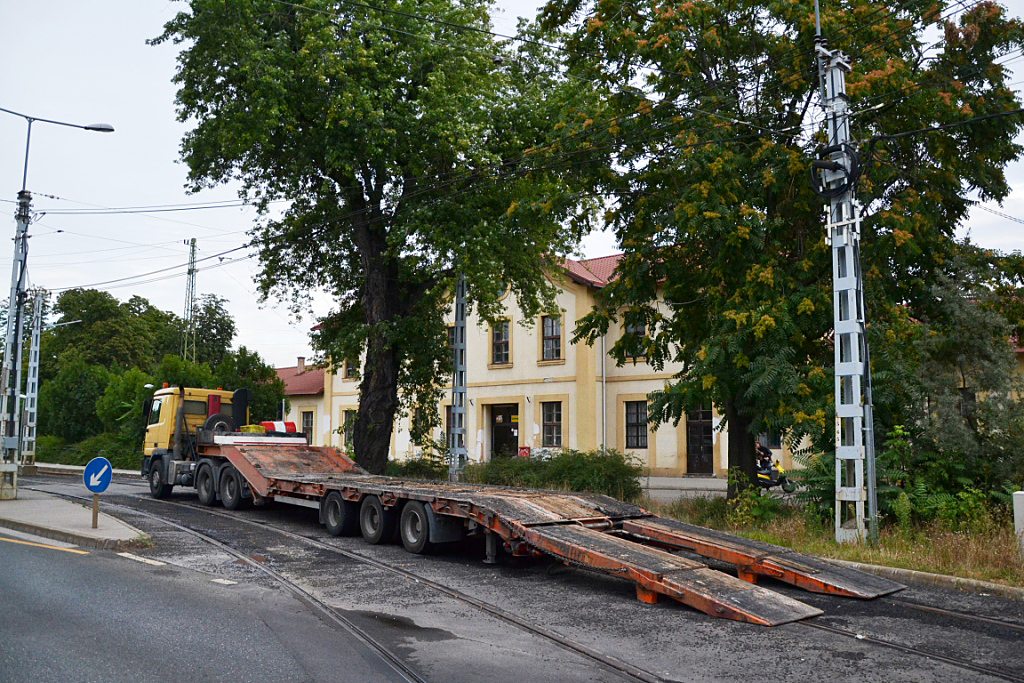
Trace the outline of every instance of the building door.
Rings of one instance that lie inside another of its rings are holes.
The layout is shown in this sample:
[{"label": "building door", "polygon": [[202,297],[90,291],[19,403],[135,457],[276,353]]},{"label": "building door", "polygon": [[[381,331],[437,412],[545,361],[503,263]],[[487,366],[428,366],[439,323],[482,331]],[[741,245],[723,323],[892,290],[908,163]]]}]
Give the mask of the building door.
[{"label": "building door", "polygon": [[509,404],[505,405],[491,405],[491,458],[510,457],[517,455],[519,425],[518,404]]},{"label": "building door", "polygon": [[692,411],[687,414],[686,426],[687,430],[687,474],[713,474],[713,434],[712,411],[709,406],[696,411]]}]

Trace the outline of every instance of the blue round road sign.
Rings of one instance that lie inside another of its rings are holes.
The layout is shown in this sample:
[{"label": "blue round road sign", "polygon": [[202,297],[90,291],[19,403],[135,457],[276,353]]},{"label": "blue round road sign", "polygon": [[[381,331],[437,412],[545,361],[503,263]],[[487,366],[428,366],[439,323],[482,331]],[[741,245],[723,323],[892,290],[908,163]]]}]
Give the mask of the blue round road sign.
[{"label": "blue round road sign", "polygon": [[105,457],[96,457],[89,462],[86,466],[83,475],[85,485],[89,491],[96,494],[103,493],[108,487],[111,481],[112,475],[112,468],[110,463]]}]

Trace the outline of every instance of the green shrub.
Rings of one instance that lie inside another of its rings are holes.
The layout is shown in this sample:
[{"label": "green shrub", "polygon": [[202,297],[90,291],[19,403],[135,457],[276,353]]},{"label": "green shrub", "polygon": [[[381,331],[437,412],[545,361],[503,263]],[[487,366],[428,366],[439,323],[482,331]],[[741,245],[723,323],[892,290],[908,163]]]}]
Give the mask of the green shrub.
[{"label": "green shrub", "polygon": [[530,458],[497,458],[483,463],[467,465],[463,473],[463,480],[472,483],[599,493],[625,500],[636,500],[641,496],[640,476],[643,469],[632,460],[614,450],[603,452],[598,450],[582,451],[568,449],[545,460]]},{"label": "green shrub", "polygon": [[781,500],[770,495],[762,495],[760,487],[751,484],[748,478],[739,467],[732,467],[729,472],[729,487],[737,491],[737,495],[727,501],[728,511],[726,517],[727,522],[733,527],[744,527],[757,525],[772,520],[782,512],[782,504]]},{"label": "green shrub", "polygon": [[142,453],[131,441],[121,434],[109,433],[102,433],[75,444],[67,445],[60,438],[48,436],[39,437],[37,444],[36,461],[41,462],[83,466],[96,457],[106,457],[114,468],[134,470],[140,469]]},{"label": "green shrub", "polygon": [[446,480],[448,476],[448,466],[444,463],[431,458],[415,458],[404,461],[388,461],[386,469],[386,475],[400,478],[426,480]]}]

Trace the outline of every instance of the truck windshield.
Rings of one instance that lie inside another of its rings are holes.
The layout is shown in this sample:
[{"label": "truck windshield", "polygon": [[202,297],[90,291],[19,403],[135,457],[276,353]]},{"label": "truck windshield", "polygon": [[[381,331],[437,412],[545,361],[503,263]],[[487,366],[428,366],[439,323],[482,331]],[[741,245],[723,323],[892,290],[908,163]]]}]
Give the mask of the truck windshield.
[{"label": "truck windshield", "polygon": [[163,398],[155,398],[153,401],[150,413],[148,424],[152,425],[160,423],[160,417],[161,407],[163,402]]}]

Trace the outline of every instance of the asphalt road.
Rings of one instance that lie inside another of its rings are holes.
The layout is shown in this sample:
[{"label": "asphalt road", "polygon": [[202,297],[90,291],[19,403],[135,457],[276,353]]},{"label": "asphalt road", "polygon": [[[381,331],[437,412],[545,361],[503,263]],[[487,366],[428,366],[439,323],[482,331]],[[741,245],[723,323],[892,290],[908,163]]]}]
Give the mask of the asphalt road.
[{"label": "asphalt road", "polygon": [[[114,483],[107,500],[163,515],[202,531],[274,569],[337,610],[412,665],[426,680],[449,683],[574,683],[578,681],[623,681],[622,676],[548,641],[407,578],[276,533],[266,526],[280,527],[413,573],[510,611],[519,618],[652,673],[663,681],[756,681],[793,683],[831,680],[986,683],[1008,679],[911,651],[918,648],[1020,675],[1024,638],[1018,629],[918,612],[891,600],[860,601],[812,594],[765,579],[764,586],[821,608],[826,613],[813,622],[861,636],[847,637],[798,623],[768,629],[710,617],[666,599],[651,607],[637,602],[631,583],[549,562],[484,565],[480,545],[462,544],[432,556],[411,555],[396,545],[369,546],[359,538],[331,538],[317,522],[316,511],[280,505],[237,513],[253,525],[211,514],[209,509],[177,506],[150,499],[144,487]],[[348,655],[319,650],[304,641],[294,648],[271,623],[287,614],[302,624],[321,624],[297,603],[282,596],[271,580],[235,558],[186,533],[137,514],[119,511],[117,516],[154,536],[155,546],[138,554],[169,563],[167,568],[130,568],[148,588],[165,581],[186,594],[252,594],[252,602],[239,607],[258,611],[259,617],[241,616],[238,622],[260,628],[240,644],[248,654],[257,650],[269,665],[256,680],[345,680]],[[912,586],[895,598],[977,614],[1019,626],[1024,625],[1024,602]],[[317,663],[334,667],[335,679],[277,677],[279,671],[298,672],[295,660],[312,672]],[[235,676],[220,678],[191,675],[190,665],[202,672],[216,670],[208,661],[184,660],[177,671],[189,671],[192,680],[248,680]],[[177,600],[194,601],[173,591],[159,601],[172,614]],[[170,502],[195,504],[195,493],[175,491]],[[240,582],[226,591],[208,581],[216,576]],[[160,634],[181,633],[186,623],[171,625]],[[92,560],[103,568],[121,562],[99,557]],[[206,637],[217,639],[226,629],[211,628]],[[896,647],[877,644],[872,639],[888,640]],[[7,564],[0,546],[0,568]],[[0,620],[0,635],[10,628]],[[145,599],[146,589],[132,589]]]},{"label": "asphalt road", "polygon": [[0,536],[0,682],[20,683],[210,682],[324,682],[331,681],[383,683],[400,679],[351,638],[312,615],[303,604],[280,592],[251,583],[224,585],[213,582],[214,576],[172,566],[155,567],[103,551],[78,554],[54,547],[49,541],[2,532]]}]

